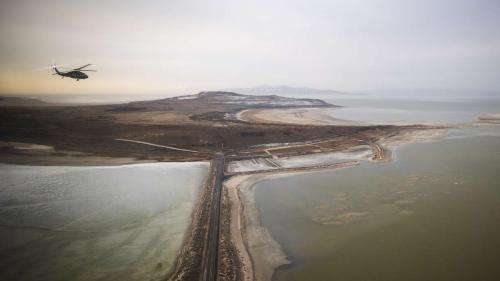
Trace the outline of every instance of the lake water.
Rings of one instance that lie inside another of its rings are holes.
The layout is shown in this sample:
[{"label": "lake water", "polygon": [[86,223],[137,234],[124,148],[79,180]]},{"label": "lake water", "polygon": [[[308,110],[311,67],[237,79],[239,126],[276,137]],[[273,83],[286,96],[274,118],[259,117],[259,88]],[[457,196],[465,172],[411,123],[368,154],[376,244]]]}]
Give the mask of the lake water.
[{"label": "lake water", "polygon": [[56,167],[0,165],[0,272],[0,280],[159,280],[165,277],[172,266],[186,230],[191,221],[190,216],[198,191],[208,171],[208,163],[156,163],[107,167]]},{"label": "lake water", "polygon": [[[430,143],[411,144],[398,148],[396,161],[388,163],[364,162],[358,167],[341,170],[299,174],[257,183],[255,196],[263,224],[283,247],[293,264],[278,268],[273,280],[493,280],[500,275],[500,174],[500,126],[483,128],[455,129],[444,139]],[[416,108],[421,118],[427,110],[447,111],[451,113],[442,120],[458,122],[465,121],[468,113],[499,112],[500,108],[483,101],[475,101],[471,104],[482,104],[471,110],[459,110],[463,105],[452,100],[453,107],[442,104]],[[397,112],[381,106],[388,103],[382,102],[380,107],[398,119],[406,119],[396,113],[407,110],[391,103]],[[379,108],[371,101],[359,101],[357,108]]]},{"label": "lake water", "polygon": [[422,123],[462,123],[475,121],[479,115],[487,113],[500,113],[500,99],[474,99],[458,98],[446,100],[441,98],[421,100],[416,100],[397,98],[376,98],[356,99],[340,98],[338,99],[326,99],[329,103],[344,106],[341,108],[329,109],[328,113],[336,118],[378,124],[386,124],[401,123],[405,124]]}]

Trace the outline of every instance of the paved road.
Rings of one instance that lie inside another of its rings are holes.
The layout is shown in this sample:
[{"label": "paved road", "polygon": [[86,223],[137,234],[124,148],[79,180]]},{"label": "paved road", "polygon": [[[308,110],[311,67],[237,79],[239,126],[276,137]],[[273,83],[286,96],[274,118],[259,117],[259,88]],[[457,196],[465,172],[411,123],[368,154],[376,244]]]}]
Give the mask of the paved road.
[{"label": "paved road", "polygon": [[207,255],[206,264],[204,268],[206,273],[204,279],[206,281],[215,281],[217,277],[218,250],[219,240],[220,207],[220,205],[222,184],[224,175],[224,155],[221,153],[217,153],[215,157],[213,162],[215,170],[214,188],[212,202],[212,208],[210,218],[209,231],[208,236]]}]

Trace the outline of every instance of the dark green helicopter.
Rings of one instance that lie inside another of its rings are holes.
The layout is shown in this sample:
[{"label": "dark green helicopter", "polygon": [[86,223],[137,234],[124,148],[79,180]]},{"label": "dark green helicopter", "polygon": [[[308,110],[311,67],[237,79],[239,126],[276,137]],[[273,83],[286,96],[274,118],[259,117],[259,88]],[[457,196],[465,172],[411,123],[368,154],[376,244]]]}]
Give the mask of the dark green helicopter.
[{"label": "dark green helicopter", "polygon": [[91,64],[84,65],[84,66],[67,71],[60,71],[58,70],[56,65],[55,64],[51,66],[55,72],[53,75],[58,75],[62,77],[62,78],[67,77],[74,79],[78,81],[81,79],[87,79],[88,75],[83,72],[96,72],[96,70],[88,70],[83,68],[85,68],[91,65]]}]

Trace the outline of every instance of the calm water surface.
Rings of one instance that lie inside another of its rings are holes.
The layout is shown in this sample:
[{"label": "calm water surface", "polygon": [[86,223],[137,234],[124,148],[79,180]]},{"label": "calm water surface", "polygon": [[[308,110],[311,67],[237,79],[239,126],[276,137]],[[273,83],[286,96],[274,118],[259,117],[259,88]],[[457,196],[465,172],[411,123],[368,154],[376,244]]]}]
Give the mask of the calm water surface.
[{"label": "calm water surface", "polygon": [[207,172],[208,164],[156,163],[107,167],[56,167],[0,165],[0,262],[0,280],[161,280],[171,268],[189,223],[194,200]]},{"label": "calm water surface", "polygon": [[[363,162],[359,167],[335,171],[327,171],[296,175],[261,182],[256,185],[256,200],[263,224],[283,247],[293,264],[278,268],[273,280],[489,280],[493,280],[500,275],[500,176],[500,127],[485,127],[453,130],[446,139],[430,143],[411,144],[398,148],[395,161],[390,163]],[[460,120],[460,110],[451,107],[451,120]],[[487,112],[496,108],[477,107],[477,112]]]},{"label": "calm water surface", "polygon": [[341,108],[327,110],[329,114],[336,118],[348,120],[352,120],[369,123],[387,124],[398,123],[461,123],[475,121],[480,114],[489,113],[500,113],[500,99],[472,99],[458,98],[447,100],[440,99],[414,100],[398,98],[387,98],[349,99],[342,99],[326,100],[330,103],[345,106]]}]

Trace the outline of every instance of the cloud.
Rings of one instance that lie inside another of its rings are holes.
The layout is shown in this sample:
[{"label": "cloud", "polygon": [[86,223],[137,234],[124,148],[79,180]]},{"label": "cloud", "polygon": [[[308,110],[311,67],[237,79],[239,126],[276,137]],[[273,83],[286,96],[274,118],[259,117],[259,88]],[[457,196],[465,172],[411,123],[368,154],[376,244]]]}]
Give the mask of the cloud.
[{"label": "cloud", "polygon": [[[140,1],[33,1],[4,1],[0,22],[0,80],[9,82],[0,86],[0,92],[30,93],[62,92],[83,94],[137,92],[152,93],[191,92],[202,89],[241,87],[265,84],[285,84],[354,91],[363,91],[374,89],[449,88],[475,88],[500,91],[500,81],[493,76],[500,71],[500,2],[491,0],[468,1],[464,0],[423,1],[395,0],[363,1]],[[54,62],[76,65],[93,63],[100,71],[77,87],[63,84],[56,77],[27,74],[26,70]]]}]

